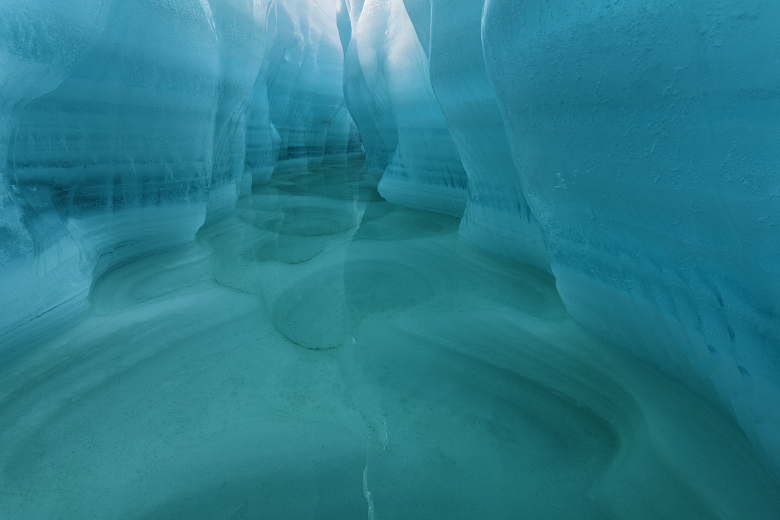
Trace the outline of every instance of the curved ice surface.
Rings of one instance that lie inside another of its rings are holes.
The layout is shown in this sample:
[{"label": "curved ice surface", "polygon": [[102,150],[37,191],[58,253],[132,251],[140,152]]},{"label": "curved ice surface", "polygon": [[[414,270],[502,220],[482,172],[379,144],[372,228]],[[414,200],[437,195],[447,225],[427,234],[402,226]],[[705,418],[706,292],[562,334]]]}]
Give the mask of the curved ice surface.
[{"label": "curved ice surface", "polygon": [[[717,415],[659,373],[585,331],[567,315],[549,276],[468,247],[458,240],[456,220],[392,205],[378,197],[369,174],[361,169],[330,168],[307,172],[281,172],[238,203],[237,213],[201,230],[193,245],[130,262],[106,274],[94,286],[90,316],[69,330],[0,365],[0,510],[5,518],[240,519],[269,518],[365,519],[371,509],[377,518],[621,518],[648,519],[777,518],[780,513],[780,488],[724,415]],[[285,262],[311,246],[320,250],[304,261]],[[327,339],[334,348],[313,350],[310,339]]]},{"label": "curved ice surface", "polygon": [[[570,398],[588,385],[588,378],[604,381],[602,370],[566,365],[583,360],[571,352],[550,359],[550,342],[511,319],[518,313],[538,318],[554,298],[525,284],[488,276],[493,292],[484,314],[435,316],[464,274],[445,255],[405,248],[405,258],[390,263],[392,248],[459,237],[482,249],[552,273],[566,310],[582,325],[639,356],[734,417],[766,464],[780,476],[780,7],[769,0],[651,3],[470,0],[5,0],[0,3],[0,360],[21,359],[23,352],[89,314],[95,344],[71,337],[75,358],[115,345],[131,329],[126,323],[151,323],[166,295],[130,288],[137,300],[117,302],[106,287],[125,287],[110,276],[127,262],[177,247],[191,247],[198,231],[209,237],[161,271],[139,275],[150,284],[181,291],[183,309],[200,297],[219,309],[219,298],[204,297],[211,276],[246,295],[224,305],[231,317],[263,316],[262,332],[306,349],[304,356],[339,357],[346,346],[369,339],[376,351],[359,352],[369,375],[403,361],[408,379],[390,370],[380,386],[425,393],[420,381],[443,359],[410,346],[422,342],[470,375],[485,395],[473,400],[476,417],[509,446],[520,441],[514,427],[478,413],[497,395],[514,397],[494,410],[537,418],[529,454],[550,446],[541,431],[561,431],[553,477],[539,473],[535,484],[575,475],[578,482],[600,482],[594,493],[621,488],[609,475],[641,481],[642,473],[620,474],[620,455],[637,467],[657,447],[664,420],[643,429],[631,403],[639,398],[622,380],[603,388],[616,389],[614,401],[595,399],[589,411]],[[709,511],[720,488],[693,469],[652,474],[687,486],[685,506]],[[405,517],[421,503],[415,489],[383,486],[393,479],[369,464],[371,494],[379,517],[388,488],[410,497]],[[481,373],[473,361],[502,341],[520,350],[508,374],[493,367]],[[359,175],[306,170],[366,155],[366,169],[379,180],[379,194]],[[55,444],[59,423],[11,449],[20,464],[36,461],[36,446]],[[451,403],[401,433],[408,440],[437,422],[474,419]],[[465,448],[445,435],[432,437],[430,460],[445,460]],[[185,313],[164,314],[140,339],[152,341],[152,332],[169,330]],[[115,321],[95,322],[113,303],[125,305]],[[651,439],[649,451],[620,451],[637,439]],[[546,487],[524,486],[531,496],[559,496]],[[348,470],[365,467],[365,453],[352,454]],[[336,252],[348,240],[357,257],[347,260]],[[3,380],[6,404],[15,400],[14,383]],[[93,365],[79,367],[64,387],[85,376]],[[48,347],[36,351],[47,363],[59,363]],[[445,475],[440,488],[465,496]],[[627,422],[617,422],[611,410],[625,406]],[[577,510],[608,515],[591,502]],[[96,362],[109,367],[122,348]],[[27,373],[35,382],[58,370]],[[416,410],[394,403],[397,417]],[[274,170],[284,176],[263,191]],[[451,375],[436,380],[444,395]],[[539,381],[527,366],[551,376]],[[117,285],[94,285],[104,275]],[[443,213],[423,216],[408,207]]]},{"label": "curved ice surface", "polygon": [[651,4],[640,1],[616,3],[508,2],[489,0],[482,29],[488,67],[506,121],[515,160],[529,202],[544,231],[558,290],[571,315],[582,324],[647,360],[730,410],[773,470],[780,475],[780,292],[780,261],[778,185],[780,122],[780,39],[780,6],[768,1],[695,2]]},{"label": "curved ice surface", "polygon": [[357,132],[343,106],[341,79],[342,57],[332,2],[276,2],[243,0],[151,2],[32,2],[15,0],[0,7],[0,118],[0,159],[3,244],[0,260],[0,302],[7,311],[0,318],[1,351],[43,335],[60,320],[66,322],[85,310],[88,291],[94,278],[129,259],[190,243],[201,226],[230,215],[239,196],[248,194],[253,183],[265,183],[278,160],[320,163],[327,152],[342,160],[360,153]]},{"label": "curved ice surface", "polygon": [[346,54],[346,102],[360,129],[367,155],[367,165],[380,176],[379,193],[387,200],[410,207],[461,217],[465,207],[467,180],[459,156],[430,83],[427,56],[416,35],[414,26],[407,13],[402,0],[367,0],[359,9],[351,4],[352,37]]},{"label": "curved ice surface", "polygon": [[502,118],[484,62],[481,33],[481,17],[483,6],[482,1],[428,0],[405,0],[405,5],[419,4],[413,12],[418,12],[421,19],[415,26],[419,35],[429,27],[431,83],[462,161],[468,180],[468,190],[466,208],[459,230],[461,238],[480,249],[514,259],[545,272],[550,272],[549,259],[542,231],[523,194],[520,178],[513,163]]},{"label": "curved ice surface", "polygon": [[369,2],[365,10],[363,0],[340,3],[339,10],[338,27],[344,49],[344,75],[343,79],[345,99],[348,109],[360,130],[361,137],[366,153],[366,165],[373,175],[380,178],[390,161],[398,145],[398,135],[382,67],[382,56],[383,38],[388,29],[388,19],[386,11],[380,8],[381,2]]},{"label": "curved ice surface", "polygon": [[340,138],[346,144],[349,138],[349,128],[339,119],[339,126],[330,128],[343,97],[342,80],[343,54],[337,28],[335,24],[336,4],[330,1],[313,2],[289,1],[276,3],[272,12],[276,32],[269,56],[268,88],[270,119],[280,136],[280,147],[277,159],[279,168],[304,169],[309,163],[317,166],[322,160],[329,131],[341,132]]}]

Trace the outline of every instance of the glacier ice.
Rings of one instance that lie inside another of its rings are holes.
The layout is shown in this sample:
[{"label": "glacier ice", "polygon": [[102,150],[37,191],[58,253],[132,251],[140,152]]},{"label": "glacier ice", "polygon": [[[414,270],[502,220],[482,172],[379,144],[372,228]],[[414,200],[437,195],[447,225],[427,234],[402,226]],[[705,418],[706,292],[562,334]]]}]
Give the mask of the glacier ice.
[{"label": "glacier ice", "polygon": [[[762,1],[693,2],[650,5],[640,2],[571,5],[489,1],[482,26],[487,64],[504,116],[518,171],[533,212],[542,224],[558,290],[572,317],[592,330],[641,356],[702,394],[728,408],[777,474],[780,470],[780,244],[777,239],[780,153],[780,39],[780,6]],[[522,63],[514,71],[506,63]]]},{"label": "glacier ice", "polygon": [[[200,226],[230,214],[239,195],[249,193],[253,182],[266,182],[275,164],[321,162],[326,148],[342,157],[359,152],[354,124],[344,110],[341,84],[342,52],[331,3],[235,1],[195,1],[137,3],[84,1],[65,8],[56,3],[15,0],[2,6],[2,70],[13,71],[2,78],[2,199],[4,228],[2,307],[9,310],[0,319],[0,336],[6,344],[23,344],[32,335],[43,338],[47,327],[83,313],[91,282],[102,273],[130,259],[191,242]],[[29,321],[48,312],[44,320]]]},{"label": "glacier ice", "polygon": [[[347,106],[360,128],[366,150],[368,167],[381,175],[379,192],[387,200],[414,208],[429,210],[460,218],[464,212],[466,196],[466,176],[428,77],[428,58],[416,35],[414,27],[401,0],[384,1],[368,0],[343,5],[341,9],[349,14],[351,28],[346,29],[346,19],[341,28],[343,34],[347,29],[351,37],[346,53],[345,88]],[[363,122],[369,120],[367,131],[362,130]]]},{"label": "glacier ice", "polygon": [[[0,6],[0,419],[1,475],[15,496],[0,495],[0,515],[31,513],[19,496],[60,481],[63,494],[39,498],[40,513],[66,494],[88,514],[133,516],[126,508],[145,493],[156,493],[149,515],[196,514],[195,490],[232,483],[206,492],[233,505],[211,516],[251,517],[260,497],[285,516],[365,514],[367,497],[374,513],[452,517],[473,506],[498,515],[518,511],[497,478],[527,506],[526,516],[547,514],[546,498],[590,518],[632,515],[637,503],[668,516],[778,517],[778,489],[742,443],[740,429],[776,481],[780,476],[780,182],[780,7],[767,0],[674,3],[477,0],[81,0],[5,0]],[[83,490],[117,491],[103,473],[130,485],[120,499],[88,503]],[[160,474],[148,475],[143,441],[168,457]],[[297,505],[278,497],[286,482],[301,499]],[[70,467],[77,477],[64,485],[54,473]],[[238,428],[228,433],[205,418],[208,414]],[[635,362],[637,358],[676,382],[670,383]],[[232,445],[252,452],[246,464]],[[149,405],[154,392],[172,398]],[[127,452],[108,444],[121,437]],[[103,460],[89,445],[116,457]],[[204,450],[187,451],[191,439]]]},{"label": "glacier ice", "polygon": [[474,250],[457,239],[457,220],[389,204],[376,195],[376,183],[362,167],[328,166],[305,172],[284,169],[237,203],[236,213],[200,230],[194,244],[125,264],[105,274],[93,285],[90,315],[72,328],[0,366],[0,485],[0,513],[6,518],[328,518],[363,519],[373,510],[376,518],[681,518],[775,518],[780,510],[780,488],[732,427],[674,383],[584,330],[567,315],[550,276]]},{"label": "glacier ice", "polygon": [[487,74],[482,48],[481,27],[482,2],[461,2],[442,0],[406,0],[406,6],[415,1],[420,5],[415,11],[432,13],[435,23],[425,20],[415,26],[427,23],[430,27],[431,83],[459,152],[468,178],[467,206],[459,230],[461,238],[483,250],[511,258],[545,272],[550,272],[549,259],[542,231],[523,194],[519,177],[514,167],[501,113]]}]

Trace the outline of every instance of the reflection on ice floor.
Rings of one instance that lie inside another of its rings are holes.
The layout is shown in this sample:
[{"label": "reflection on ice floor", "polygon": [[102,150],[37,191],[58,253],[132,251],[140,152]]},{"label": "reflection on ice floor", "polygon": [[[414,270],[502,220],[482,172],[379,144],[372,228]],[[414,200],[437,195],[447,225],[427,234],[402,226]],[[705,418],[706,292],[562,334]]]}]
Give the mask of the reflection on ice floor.
[{"label": "reflection on ice floor", "polygon": [[780,488],[756,460],[733,425],[651,371],[590,336],[569,319],[548,276],[469,249],[457,239],[457,220],[396,207],[379,199],[373,182],[360,169],[324,168],[315,172],[281,175],[241,202],[235,216],[200,231],[196,245],[134,262],[106,274],[93,289],[91,317],[71,330],[0,367],[0,518],[254,519],[573,518],[780,518]]}]

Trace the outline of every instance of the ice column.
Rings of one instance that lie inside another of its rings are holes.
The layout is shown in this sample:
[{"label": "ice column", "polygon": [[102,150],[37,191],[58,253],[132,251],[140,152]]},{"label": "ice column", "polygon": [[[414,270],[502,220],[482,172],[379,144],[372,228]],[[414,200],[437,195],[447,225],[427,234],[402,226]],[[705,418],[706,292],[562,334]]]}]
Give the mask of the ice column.
[{"label": "ice column", "polygon": [[482,0],[404,0],[421,41],[430,41],[430,74],[432,86],[459,154],[468,179],[468,190],[465,213],[460,225],[459,234],[464,241],[480,249],[510,258],[549,273],[549,259],[540,226],[524,197],[519,176],[514,166],[501,114],[484,62],[481,33]]},{"label": "ice column", "polygon": [[[269,67],[267,87],[271,123],[279,135],[278,168],[296,169],[319,164],[324,159],[326,142],[330,134],[331,143],[343,140],[345,149],[348,141],[350,128],[336,116],[343,99],[342,79],[343,55],[336,23],[336,4],[330,1],[314,2],[292,2],[278,2],[271,14],[275,29],[275,37],[269,52]],[[336,126],[330,127],[335,118]]]},{"label": "ice column", "polygon": [[[345,87],[347,104],[360,130],[366,150],[368,167],[377,173],[386,165],[379,186],[379,193],[389,201],[411,207],[461,217],[465,208],[467,181],[460,159],[431,86],[428,68],[428,59],[401,0],[383,1],[369,0],[361,6],[349,5],[351,40],[347,50]],[[391,157],[388,153],[397,139],[397,145]]]}]

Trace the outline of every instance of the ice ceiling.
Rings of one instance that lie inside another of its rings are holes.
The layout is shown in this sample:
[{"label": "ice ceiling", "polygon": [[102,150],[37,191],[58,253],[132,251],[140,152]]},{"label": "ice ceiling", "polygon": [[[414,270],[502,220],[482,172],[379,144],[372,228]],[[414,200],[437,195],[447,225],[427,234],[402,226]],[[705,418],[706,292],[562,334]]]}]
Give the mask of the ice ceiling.
[{"label": "ice ceiling", "polygon": [[[386,234],[417,239],[456,226],[461,243],[554,277],[541,299],[558,298],[569,316],[588,333],[646,363],[731,420],[775,479],[780,477],[780,3],[768,0],[687,1],[389,0],[344,1],[268,0],[4,0],[0,9],[0,359],[6,367],[43,366],[60,355],[52,346],[93,321],[111,299],[103,281],[123,271],[134,281],[135,266],[173,251],[187,252],[170,265],[197,265],[205,247],[222,255],[227,245],[260,263],[253,279],[277,299],[262,310],[287,340],[310,347],[351,336],[363,323],[349,303],[383,312],[451,285],[406,263],[394,271],[391,251],[365,253],[336,276],[325,263],[303,276],[272,263],[300,264],[337,247],[311,237],[338,236],[380,211]],[[301,173],[365,160],[363,173],[332,175],[349,188],[330,197],[341,201],[335,209],[318,199],[289,199]],[[29,380],[49,381],[58,371],[2,372],[0,402],[29,408],[2,408],[0,420],[21,421],[34,406]],[[516,303],[531,294],[483,274],[481,261],[463,261],[469,269],[452,271],[452,278],[495,285]],[[218,228],[238,218],[276,234],[272,241],[236,224],[223,244],[210,243]],[[488,330],[508,339],[513,335],[489,312],[472,319],[486,327],[482,334],[462,333],[476,345]],[[362,279],[381,288],[386,304],[353,299]],[[225,274],[229,259],[217,257],[226,285],[251,293],[241,269]],[[115,362],[107,352],[53,394]],[[454,319],[436,324],[437,340],[453,343]],[[413,374],[420,354],[401,348],[395,353]],[[279,257],[272,254],[292,235],[310,237]],[[225,312],[241,316],[253,304],[231,300]],[[586,375],[566,369],[557,376],[564,386]],[[309,289],[293,291],[281,281],[297,275]],[[354,188],[358,182],[376,188],[383,201]],[[3,478],[14,480],[13,460],[3,460]],[[287,220],[262,213],[291,207]],[[317,300],[340,285],[339,301]],[[364,473],[362,500],[374,508]],[[323,326],[304,330],[317,314]],[[283,363],[278,373],[302,375]],[[347,325],[333,333],[328,319]]]}]

